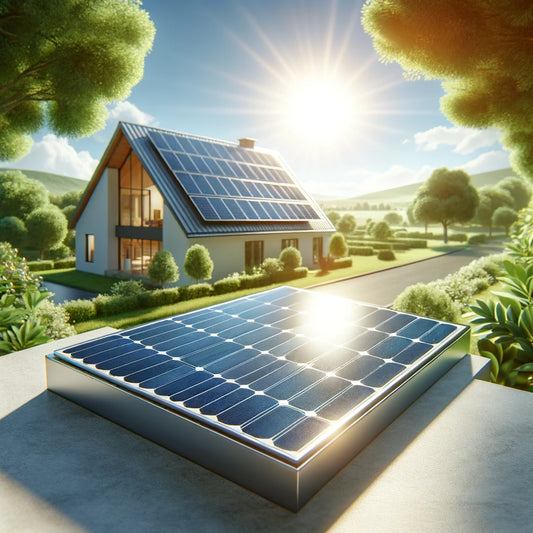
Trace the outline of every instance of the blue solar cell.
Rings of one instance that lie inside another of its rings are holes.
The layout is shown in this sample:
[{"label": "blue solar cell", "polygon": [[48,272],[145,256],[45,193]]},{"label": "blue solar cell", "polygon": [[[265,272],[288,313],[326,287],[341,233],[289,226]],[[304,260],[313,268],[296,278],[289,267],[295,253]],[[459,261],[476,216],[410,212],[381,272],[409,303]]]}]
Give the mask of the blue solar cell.
[{"label": "blue solar cell", "polygon": [[127,376],[130,374],[136,373],[142,370],[146,369],[163,362],[170,361],[170,359],[168,356],[161,354],[154,354],[154,355],[133,361],[125,365],[111,369],[109,373],[113,376]]},{"label": "blue solar cell", "polygon": [[167,325],[163,328],[155,328],[151,331],[148,330],[131,336],[130,339],[139,341],[146,345],[151,345],[171,339],[175,338],[179,335],[191,332],[192,330],[184,325],[172,322],[172,325]]},{"label": "blue solar cell", "polygon": [[215,416],[234,406],[238,405],[254,394],[252,390],[248,389],[244,389],[239,387],[239,388],[201,407],[200,410],[204,415],[208,415]]},{"label": "blue solar cell", "polygon": [[279,213],[275,210],[272,202],[262,202],[262,206],[267,213],[269,217],[269,219],[275,220],[279,220],[281,218],[280,217]]},{"label": "blue solar cell", "polygon": [[224,330],[219,333],[219,336],[228,339],[233,339],[244,334],[261,328],[262,326],[256,323],[239,320],[239,323],[233,327]]},{"label": "blue solar cell", "polygon": [[147,324],[148,325],[139,326],[127,331],[123,336],[123,338],[128,338],[132,340],[140,340],[157,334],[166,331],[179,329],[183,327],[172,320],[166,319],[168,320],[164,320]]},{"label": "blue solar cell", "polygon": [[229,369],[222,373],[222,376],[227,379],[237,379],[248,374],[277,361],[277,358],[267,354],[260,354],[255,357]]},{"label": "blue solar cell", "polygon": [[279,369],[288,363],[275,357],[272,362],[266,365],[261,367],[254,371],[234,379],[241,385],[247,385],[264,377],[270,374]]},{"label": "blue solar cell", "polygon": [[239,388],[239,386],[235,383],[225,382],[191,398],[186,400],[184,403],[185,406],[191,408],[200,408],[223,397]]},{"label": "blue solar cell", "polygon": [[[190,330],[190,333],[183,334],[179,336],[181,344],[185,344],[199,341],[207,335],[203,332],[199,332],[194,330]],[[176,346],[176,337],[172,338],[168,338],[167,340],[151,344],[153,348],[160,351],[164,351],[169,350]]]},{"label": "blue solar cell", "polygon": [[213,377],[186,389],[180,391],[170,396],[170,401],[184,401],[194,397],[211,389],[225,382],[225,380],[221,378],[217,378]]},{"label": "blue solar cell", "polygon": [[244,213],[238,204],[236,200],[228,198],[226,198],[223,202],[227,205],[226,206],[230,211],[235,219],[236,220],[246,220],[245,214]]},{"label": "blue solar cell", "polygon": [[399,375],[406,367],[400,364],[392,363],[386,363],[364,379],[362,382],[366,385],[373,387],[381,387],[391,380],[395,377]]},{"label": "blue solar cell", "polygon": [[376,369],[383,364],[383,360],[379,358],[371,356],[360,356],[336,372],[337,376],[351,380],[361,380]]},{"label": "blue solar cell", "polygon": [[315,384],[302,393],[296,396],[290,400],[290,404],[305,411],[315,411],[325,403],[330,401],[342,391],[351,386],[349,381],[335,377],[327,377]]},{"label": "blue solar cell", "polygon": [[217,144],[217,148],[223,159],[232,159],[230,154],[226,146],[221,144]]},{"label": "blue solar cell", "polygon": [[252,205],[260,220],[268,220],[269,216],[262,204],[262,202],[257,201],[253,201],[249,200]]},{"label": "blue solar cell", "polygon": [[179,141],[179,139],[177,136],[170,134],[165,134],[165,138],[167,142],[167,143],[172,150],[180,152],[185,152],[185,150]]},{"label": "blue solar cell", "polygon": [[186,169],[185,167],[177,157],[175,152],[167,151],[162,149],[161,154],[166,163],[172,171],[176,172],[181,171],[185,171]]},{"label": "blue solar cell", "polygon": [[420,341],[432,344],[436,344],[441,342],[452,333],[456,329],[453,325],[447,324],[440,324],[433,328],[421,337],[420,336]]},{"label": "blue solar cell", "polygon": [[389,333],[394,333],[408,324],[413,321],[417,317],[404,314],[395,314],[394,316],[384,322],[377,325],[375,329]]},{"label": "blue solar cell", "polygon": [[358,352],[342,347],[335,347],[334,349],[326,353],[313,361],[312,366],[325,372],[331,372],[359,357]]},{"label": "blue solar cell", "polygon": [[239,196],[244,197],[251,197],[252,195],[246,184],[247,183],[242,180],[235,179],[231,181],[235,187],[238,191],[239,192]]},{"label": "blue solar cell", "polygon": [[275,328],[269,327],[260,327],[250,332],[240,335],[234,338],[235,342],[245,345],[254,345],[265,340],[270,338],[274,336],[278,333],[280,333],[280,330]]},{"label": "blue solar cell", "polygon": [[375,356],[386,359],[393,357],[407,348],[412,344],[411,340],[401,337],[393,336],[395,337],[388,337],[380,343],[368,350],[368,353]]},{"label": "blue solar cell", "polygon": [[298,337],[292,336],[285,342],[281,344],[274,346],[269,349],[270,353],[277,356],[283,356],[290,351],[310,341],[308,338],[302,336]]},{"label": "blue solar cell", "polygon": [[176,153],[177,158],[180,162],[183,168],[184,169],[189,172],[197,173],[198,171],[192,160],[189,156],[190,155],[184,154]]},{"label": "blue solar cell", "polygon": [[204,156],[211,156],[208,149],[208,144],[207,142],[194,139],[191,139],[191,143],[192,143],[197,153]]},{"label": "blue solar cell", "polygon": [[179,141],[183,148],[185,152],[191,154],[195,154],[196,152],[195,148],[191,141],[186,137],[179,136]]},{"label": "blue solar cell", "polygon": [[222,160],[218,160],[217,162],[222,171],[222,175],[226,177],[233,178],[237,177],[236,176],[232,169],[230,167],[226,162]]},{"label": "blue solar cell", "polygon": [[[232,342],[221,342],[208,348],[204,348],[182,358],[187,364],[193,365],[196,367],[205,367],[210,371],[214,373],[219,373],[221,368],[231,360],[229,360],[224,363],[220,363],[220,361],[240,349],[242,347]],[[244,355],[247,357],[250,355]]]},{"label": "blue solar cell", "polygon": [[222,171],[217,162],[215,159],[211,159],[207,158],[204,160],[209,169],[208,175],[209,174],[211,174],[217,176],[222,175]]},{"label": "blue solar cell", "polygon": [[397,355],[393,359],[394,361],[403,364],[411,364],[424,356],[429,353],[433,346],[423,343],[415,342],[410,345],[408,350],[405,350]]},{"label": "blue solar cell", "polygon": [[434,320],[419,318],[409,324],[405,327],[401,329],[397,332],[398,335],[407,337],[413,339],[419,338],[433,328],[437,324]]},{"label": "blue solar cell", "polygon": [[278,437],[274,439],[275,446],[282,449],[296,452],[306,445],[307,445],[319,435],[331,426],[326,421],[315,417],[316,418],[306,418],[301,421]]},{"label": "blue solar cell", "polygon": [[252,346],[258,350],[265,351],[269,351],[272,353],[276,352],[279,347],[291,339],[294,336],[288,332],[282,332],[275,335],[257,343]]},{"label": "blue solar cell", "polygon": [[178,379],[194,372],[194,368],[176,361],[174,362],[180,365],[173,369],[163,373],[147,379],[141,382],[139,386],[144,389],[156,389]]},{"label": "blue solar cell", "polygon": [[177,379],[155,389],[155,393],[160,396],[170,396],[195,385],[196,385],[213,377],[210,373],[203,371],[195,371],[192,373],[188,373],[184,376]]},{"label": "blue solar cell", "polygon": [[228,316],[222,315],[219,320],[216,321],[208,326],[204,326],[205,331],[209,333],[219,333],[227,329],[237,326],[241,324],[246,323],[246,321],[237,317]]},{"label": "blue solar cell", "polygon": [[317,411],[318,415],[326,419],[334,421],[340,419],[350,411],[354,409],[362,402],[371,396],[374,392],[374,388],[358,385],[356,385],[348,389],[347,389],[337,396],[331,401]]},{"label": "blue solar cell", "polygon": [[150,137],[156,148],[161,149],[168,149],[169,147],[165,140],[165,136],[164,136],[160,133],[155,131],[151,131],[153,132],[150,132]]},{"label": "blue solar cell", "polygon": [[286,364],[261,378],[249,383],[250,388],[256,391],[263,391],[285,379],[301,370],[301,365],[287,361]]},{"label": "blue solar cell", "polygon": [[[92,355],[88,355],[83,358],[83,363],[91,365],[99,365],[103,363],[117,357],[126,355],[140,350],[144,350],[143,346],[133,342],[124,341],[124,343],[120,346],[107,350],[98,351],[98,352]],[[101,368],[100,366],[97,368]]]},{"label": "blue solar cell", "polygon": [[243,432],[258,438],[272,438],[288,428],[305,416],[299,411],[287,406],[279,406],[242,427]]},{"label": "blue solar cell", "polygon": [[269,396],[263,395],[255,395],[246,399],[238,405],[228,409],[217,416],[218,420],[224,424],[233,425],[242,425],[259,415],[266,412],[279,403]]},{"label": "blue solar cell", "polygon": [[257,197],[266,198],[271,198],[271,196],[267,186],[264,184],[260,182],[255,182],[254,185],[258,192]]},{"label": "blue solar cell", "polygon": [[347,347],[358,351],[366,351],[368,350],[386,338],[387,334],[377,331],[370,330],[365,333],[358,336],[346,344]]},{"label": "blue solar cell", "polygon": [[196,194],[201,193],[200,189],[196,183],[195,179],[191,174],[184,172],[176,172],[175,175],[178,181],[188,194]]},{"label": "blue solar cell", "polygon": [[287,353],[285,357],[289,360],[299,363],[309,363],[324,354],[333,349],[333,345],[329,343],[320,340],[316,340],[307,343]]},{"label": "blue solar cell", "polygon": [[140,358],[155,355],[157,352],[153,350],[147,349],[140,347],[139,349],[128,353],[107,359],[95,365],[98,370],[111,370],[132,362],[139,360]]},{"label": "blue solar cell", "polygon": [[233,183],[234,180],[224,177],[222,177],[218,179],[220,183],[227,192],[225,196],[235,197],[239,197],[240,196],[239,192]]},{"label": "blue solar cell", "polygon": [[210,173],[210,169],[206,163],[206,161],[203,157],[197,156],[190,156],[193,161],[199,172],[204,174],[208,174]]},{"label": "blue solar cell", "polygon": [[183,366],[183,363],[173,360],[167,361],[154,365],[150,367],[128,375],[125,377],[125,381],[133,383],[140,383],[180,367]]},{"label": "blue solar cell", "polygon": [[204,338],[195,339],[188,343],[181,344],[175,348],[169,349],[165,351],[172,357],[178,357],[183,358],[196,352],[202,350],[206,350],[207,348],[211,348],[225,341],[217,337],[207,336],[202,337]]},{"label": "blue solar cell", "polygon": [[196,175],[195,174],[194,179],[197,185],[200,190],[201,194],[208,195],[213,195],[216,193],[210,185],[210,179],[208,182],[208,179],[204,176],[200,175]]},{"label": "blue solar cell", "polygon": [[199,196],[191,196],[191,199],[205,220],[219,220],[219,216],[211,204],[208,198]]},{"label": "blue solar cell", "polygon": [[230,368],[248,360],[260,354],[258,350],[247,348],[237,351],[235,350],[240,346],[232,342],[232,348],[231,352],[205,366],[205,369],[214,374],[219,374]]},{"label": "blue solar cell", "polygon": [[264,391],[269,395],[280,400],[287,400],[303,390],[310,385],[316,382],[325,375],[321,372],[309,368],[305,368],[292,376],[291,376],[279,383]]},{"label": "blue solar cell", "polygon": [[221,220],[232,220],[233,216],[221,198],[210,198],[210,202],[213,208],[216,212],[218,216]]},{"label": "blue solar cell", "polygon": [[226,196],[229,194],[226,190],[223,185],[223,180],[229,181],[229,179],[225,178],[221,178],[213,177],[209,176],[211,177],[207,177],[209,183],[211,187],[216,194],[220,196]]},{"label": "blue solar cell", "polygon": [[120,335],[113,335],[85,343],[76,345],[72,347],[66,348],[63,351],[68,354],[70,354],[72,358],[80,359],[88,355],[94,354],[96,351],[108,349],[114,346],[121,346],[124,342],[124,338]]}]

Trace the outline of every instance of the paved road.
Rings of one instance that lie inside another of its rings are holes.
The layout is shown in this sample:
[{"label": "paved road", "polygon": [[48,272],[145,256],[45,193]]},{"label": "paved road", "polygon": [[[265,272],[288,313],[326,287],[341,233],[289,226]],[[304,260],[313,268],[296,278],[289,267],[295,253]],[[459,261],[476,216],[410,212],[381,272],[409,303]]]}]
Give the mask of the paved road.
[{"label": "paved road", "polygon": [[381,306],[390,306],[396,297],[407,287],[419,282],[425,283],[442,278],[451,273],[455,272],[461,267],[482,256],[503,252],[503,245],[494,243],[479,246],[415,263],[397,267],[384,271],[361,276],[347,280],[320,286],[313,289],[329,294],[348,298]]}]

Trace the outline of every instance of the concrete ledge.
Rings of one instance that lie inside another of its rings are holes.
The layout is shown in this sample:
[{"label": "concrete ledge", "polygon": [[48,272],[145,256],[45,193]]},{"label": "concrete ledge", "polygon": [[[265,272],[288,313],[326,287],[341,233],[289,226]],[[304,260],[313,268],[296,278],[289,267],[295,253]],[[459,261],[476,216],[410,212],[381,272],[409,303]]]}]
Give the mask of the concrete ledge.
[{"label": "concrete ledge", "polygon": [[533,498],[533,487],[531,469],[533,422],[533,395],[484,382],[472,377],[483,375],[487,361],[467,355],[375,439],[309,502],[298,514],[294,514],[90,412],[45,390],[44,355],[59,347],[102,334],[98,331],[0,358],[0,531],[282,531],[370,531],[375,532],[524,531],[530,521],[529,503]]}]

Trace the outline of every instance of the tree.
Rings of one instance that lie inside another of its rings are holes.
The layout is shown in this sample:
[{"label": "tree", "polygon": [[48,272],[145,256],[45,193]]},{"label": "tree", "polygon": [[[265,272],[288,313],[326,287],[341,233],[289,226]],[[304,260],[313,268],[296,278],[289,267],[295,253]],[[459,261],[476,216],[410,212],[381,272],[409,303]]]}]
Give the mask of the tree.
[{"label": "tree", "polygon": [[337,227],[338,231],[339,231],[346,235],[353,233],[356,227],[356,221],[354,216],[348,213],[345,213],[338,222]]},{"label": "tree", "polygon": [[425,195],[423,196],[417,196],[411,205],[411,213],[416,222],[420,222],[424,224],[426,234],[428,231],[428,224],[435,221],[433,214],[438,203],[438,199]]},{"label": "tree", "polygon": [[[20,219],[24,220],[32,211],[49,203],[48,192],[42,183],[28,178],[21,172],[17,170],[0,172],[0,217],[14,216]],[[0,139],[3,134],[0,130]]]},{"label": "tree", "polygon": [[392,232],[389,226],[386,221],[382,221],[375,224],[372,229],[372,235],[375,239],[380,241],[384,241],[390,238],[392,234]]},{"label": "tree", "polygon": [[42,260],[44,257],[44,252],[57,246],[62,243],[67,234],[68,224],[64,215],[58,207],[51,204],[50,205],[34,210],[27,218],[25,222],[28,232],[29,245],[40,251]]},{"label": "tree", "polygon": [[160,250],[154,256],[148,266],[147,273],[150,280],[154,283],[163,287],[165,283],[171,283],[177,281],[179,278],[179,270],[177,265],[171,252],[167,250]]},{"label": "tree", "polygon": [[478,221],[489,229],[489,236],[492,236],[493,220],[493,216],[496,210],[500,207],[513,207],[513,200],[510,194],[504,190],[496,186],[491,187],[487,186],[479,189],[479,204],[476,215]]},{"label": "tree", "polygon": [[196,284],[201,280],[211,279],[212,273],[214,266],[213,262],[210,257],[209,251],[205,246],[198,244],[194,244],[187,250],[184,265],[184,270],[188,276],[196,280]]},{"label": "tree", "polygon": [[107,115],[105,104],[128,97],[132,86],[142,80],[144,59],[151,48],[155,33],[154,25],[136,0],[58,0],[51,2],[44,0],[25,0],[24,2],[6,1],[0,3],[0,56],[2,60],[0,68],[0,159],[22,158],[31,146],[30,134],[46,124],[57,134],[71,136],[88,135],[104,126]]},{"label": "tree", "polygon": [[279,261],[282,266],[284,270],[293,270],[301,266],[302,262],[302,257],[300,251],[294,247],[285,247],[281,252],[279,257]]},{"label": "tree", "polygon": [[22,220],[16,217],[9,216],[0,219],[0,241],[8,242],[16,248],[21,248],[24,244],[26,240],[27,234],[26,228]]},{"label": "tree", "polygon": [[503,143],[511,150],[511,164],[518,173],[531,179],[533,175],[533,123],[530,118],[533,81],[533,56],[530,45],[533,32],[533,5],[529,2],[504,2],[481,0],[427,0],[423,1],[401,0],[370,0],[364,5],[362,21],[365,29],[372,37],[375,48],[385,61],[397,61],[412,78],[424,77],[442,80],[446,94],[441,100],[441,108],[451,121],[462,126],[477,128],[496,127],[503,131]]},{"label": "tree", "polygon": [[345,237],[342,233],[338,232],[332,235],[329,242],[328,249],[328,256],[335,258],[340,258],[346,256],[348,251],[348,247],[346,243]]},{"label": "tree", "polygon": [[71,206],[76,207],[79,203],[84,192],[85,191],[79,190],[73,190],[59,195],[55,195],[50,197],[50,202],[56,205],[62,209]]},{"label": "tree", "polygon": [[326,214],[328,218],[335,227],[338,223],[341,217],[339,213],[336,211],[330,211],[326,213]]},{"label": "tree", "polygon": [[493,215],[492,220],[492,225],[496,227],[503,227],[508,235],[510,227],[518,220],[518,215],[517,211],[507,206],[503,206],[496,209]]},{"label": "tree", "polygon": [[390,225],[393,226],[397,226],[401,224],[403,220],[403,216],[396,212],[389,212],[391,213],[387,213],[384,217],[384,221]]},{"label": "tree", "polygon": [[426,182],[420,188],[414,201],[413,211],[416,219],[421,220],[422,213],[426,222],[432,222],[441,223],[443,227],[443,241],[447,243],[448,228],[451,223],[466,222],[472,219],[476,212],[479,201],[477,191],[471,184],[469,175],[462,170],[449,170],[445,168],[441,168],[434,171]]},{"label": "tree", "polygon": [[531,188],[527,182],[523,179],[518,177],[506,177],[497,184],[497,187],[504,190],[509,193],[512,198],[514,203],[513,207],[515,211],[517,211],[528,206],[532,193]]}]

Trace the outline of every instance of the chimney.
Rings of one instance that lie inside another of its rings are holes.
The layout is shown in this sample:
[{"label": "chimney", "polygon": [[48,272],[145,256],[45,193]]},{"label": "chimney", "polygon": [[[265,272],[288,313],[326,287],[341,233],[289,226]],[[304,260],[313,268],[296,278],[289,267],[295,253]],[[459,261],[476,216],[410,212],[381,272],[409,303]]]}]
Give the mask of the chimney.
[{"label": "chimney", "polygon": [[239,146],[243,148],[254,149],[255,141],[255,139],[247,138],[240,138],[239,141]]}]

